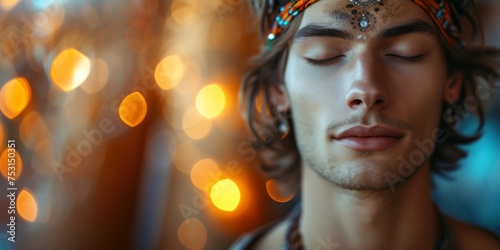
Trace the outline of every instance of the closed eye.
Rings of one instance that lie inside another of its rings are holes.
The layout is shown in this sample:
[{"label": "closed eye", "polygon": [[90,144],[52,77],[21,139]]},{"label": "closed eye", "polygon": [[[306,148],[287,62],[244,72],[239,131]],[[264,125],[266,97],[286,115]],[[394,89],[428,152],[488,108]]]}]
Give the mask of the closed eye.
[{"label": "closed eye", "polygon": [[316,66],[325,66],[330,65],[336,62],[342,58],[342,57],[346,57],[344,55],[340,55],[338,56],[337,56],[325,59],[321,59],[321,60],[309,58],[305,58],[308,64],[310,64]]},{"label": "closed eye", "polygon": [[389,54],[385,56],[387,56],[393,59],[401,62],[410,63],[414,63],[423,61],[425,59],[425,55],[424,54],[415,56],[404,56],[393,54]]}]

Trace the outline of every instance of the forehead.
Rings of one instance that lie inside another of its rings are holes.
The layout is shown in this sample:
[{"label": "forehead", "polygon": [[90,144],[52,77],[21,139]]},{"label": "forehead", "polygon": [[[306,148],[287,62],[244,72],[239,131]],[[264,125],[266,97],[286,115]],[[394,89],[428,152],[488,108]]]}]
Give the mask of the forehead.
[{"label": "forehead", "polygon": [[[351,2],[350,0],[321,0],[307,8],[304,13],[300,28],[310,24],[317,24],[325,26],[331,26],[352,32],[369,35],[377,32],[384,28],[398,23],[402,23],[409,20],[419,19],[432,24],[432,21],[425,11],[415,4],[410,0],[381,0],[378,2],[375,0],[359,0]],[[374,3],[370,6],[363,6],[363,3]]]}]

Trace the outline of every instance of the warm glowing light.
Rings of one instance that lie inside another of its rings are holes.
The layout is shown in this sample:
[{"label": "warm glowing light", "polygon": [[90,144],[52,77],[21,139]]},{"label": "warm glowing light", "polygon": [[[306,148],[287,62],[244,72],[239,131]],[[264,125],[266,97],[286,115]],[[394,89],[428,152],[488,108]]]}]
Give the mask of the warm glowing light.
[{"label": "warm glowing light", "polygon": [[[21,175],[23,167],[23,165],[21,157],[19,153],[16,149],[15,154],[12,150],[9,153],[9,149],[10,148],[6,147],[0,157],[0,170],[3,176],[4,176],[7,180],[9,176],[17,180],[18,180]],[[13,167],[16,169],[9,169],[9,167]],[[11,164],[10,166],[9,164],[9,160]],[[15,174],[13,174],[9,172],[13,172]],[[14,164],[11,163],[16,163]]]},{"label": "warm glowing light", "polygon": [[26,107],[29,103],[31,99],[31,90],[30,86],[28,82],[25,78],[20,77],[9,81],[1,88],[0,93],[0,109],[4,115],[10,119],[17,117]]},{"label": "warm glowing light", "polygon": [[171,5],[171,15],[177,23],[182,24],[189,24],[195,21],[200,18],[199,11],[199,1],[187,0],[189,1],[181,0],[183,1],[178,0],[174,0]]},{"label": "warm glowing light", "polygon": [[23,189],[19,194],[17,198],[17,211],[21,218],[25,219],[26,221],[33,222],[36,220],[38,212],[38,206],[34,196],[26,189]]},{"label": "warm glowing light", "polygon": [[210,196],[213,203],[216,207],[224,211],[233,211],[238,205],[240,201],[240,191],[238,187],[235,182],[230,179],[224,179],[217,182],[212,188],[210,192]]},{"label": "warm glowing light", "polygon": [[225,94],[221,87],[217,84],[210,84],[201,89],[198,94],[196,98],[196,106],[199,113],[203,116],[207,118],[213,118],[219,115],[223,110],[225,106],[226,100]]},{"label": "warm glowing light", "polygon": [[189,218],[181,223],[177,231],[178,236],[179,240],[185,247],[189,249],[198,250],[203,249],[206,243],[207,239],[207,232],[204,225],[196,218]]},{"label": "warm glowing light", "polygon": [[155,70],[155,79],[157,83],[162,89],[166,90],[170,89],[174,87],[178,84],[182,77],[184,73],[184,67],[182,62],[178,55],[172,55],[166,57],[162,60],[160,62],[157,66]]},{"label": "warm glowing light", "polygon": [[50,74],[53,81],[58,87],[64,91],[70,91],[78,87],[86,80],[90,73],[91,67],[91,60],[86,56],[74,48],[70,48],[63,51],[55,58],[52,64]]},{"label": "warm glowing light", "polygon": [[221,170],[215,161],[207,158],[199,161],[194,165],[191,171],[191,181],[196,187],[200,189],[208,192],[210,188],[218,179],[221,175]]},{"label": "warm glowing light", "polygon": [[122,121],[130,127],[134,127],[141,123],[145,117],[147,112],[147,104],[145,98],[140,94],[141,93],[137,91],[132,93],[126,97],[124,99],[121,103],[119,109],[119,115]]},{"label": "warm glowing light", "polygon": [[201,85],[202,81],[202,77],[200,71],[199,65],[193,60],[187,60],[184,64],[185,70],[185,72],[189,72],[189,74],[184,74],[182,80],[182,84],[178,84],[175,88],[175,90],[182,94],[190,94],[199,89],[199,85]]},{"label": "warm glowing light", "polygon": [[86,80],[82,85],[82,89],[89,94],[91,94],[95,93],[99,91],[104,87],[108,80],[109,76],[109,71],[108,67],[106,63],[103,59],[97,59],[93,61],[93,65],[92,70],[90,74]]},{"label": "warm glowing light", "polygon": [[212,125],[212,121],[200,115],[195,108],[190,108],[184,115],[182,119],[182,126],[186,134],[193,139],[201,139],[207,135],[211,129]]},{"label": "warm glowing light", "polygon": [[173,162],[176,168],[181,171],[187,174],[190,174],[192,168],[199,158],[200,156],[200,152],[194,144],[188,140],[184,140],[184,141],[180,143],[176,146],[174,151],[172,155]]},{"label": "warm glowing light", "polygon": [[273,179],[266,181],[266,188],[269,195],[272,199],[278,202],[283,203],[290,201],[294,196],[295,194],[291,191],[288,195],[284,190],[284,189],[277,180]]},{"label": "warm glowing light", "polygon": [[8,11],[10,10],[18,4],[19,0],[0,0],[0,7],[6,11]]}]

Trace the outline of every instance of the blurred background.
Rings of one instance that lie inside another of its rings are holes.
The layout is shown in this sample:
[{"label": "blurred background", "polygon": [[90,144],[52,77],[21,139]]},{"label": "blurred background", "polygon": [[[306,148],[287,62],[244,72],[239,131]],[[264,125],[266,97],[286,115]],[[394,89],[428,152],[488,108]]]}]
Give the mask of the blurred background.
[{"label": "blurred background", "polygon": [[[248,134],[238,111],[238,89],[241,78],[250,66],[249,60],[261,50],[247,0],[174,0],[170,1],[150,0],[0,0],[0,182],[0,249],[225,249],[242,233],[279,218],[286,214],[297,200],[296,194],[284,192],[274,179],[269,180],[259,172],[256,151],[250,147]],[[500,97],[493,101],[488,97],[488,118],[484,138],[468,147],[470,154],[463,167],[449,179],[436,177],[435,199],[442,209],[449,214],[500,234]],[[500,45],[499,21],[500,3],[496,1],[479,1],[489,45]],[[9,241],[9,192],[12,187],[16,188],[15,244]],[[8,182],[8,140],[15,140],[16,175],[13,185]],[[465,119],[462,126],[465,131],[475,124]]]}]

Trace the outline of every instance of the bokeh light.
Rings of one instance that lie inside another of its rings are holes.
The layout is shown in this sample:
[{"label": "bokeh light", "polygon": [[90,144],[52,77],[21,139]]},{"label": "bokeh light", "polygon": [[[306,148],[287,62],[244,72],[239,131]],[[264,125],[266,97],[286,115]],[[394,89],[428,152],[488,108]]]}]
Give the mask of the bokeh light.
[{"label": "bokeh light", "polygon": [[155,79],[157,83],[162,89],[167,90],[172,88],[176,86],[182,78],[184,71],[184,67],[182,62],[179,56],[175,55],[170,55],[161,60],[158,64],[155,70]]},{"label": "bokeh light", "polygon": [[213,160],[209,158],[203,159],[199,161],[193,166],[190,177],[192,182],[196,187],[200,189],[208,192],[211,184],[213,185],[219,179],[217,179],[220,175],[221,170],[217,163]]},{"label": "bokeh light", "polygon": [[193,143],[188,140],[184,140],[184,141],[178,144],[175,148],[172,159],[176,168],[184,173],[189,174],[192,168],[199,158],[200,156],[200,152],[198,148]]},{"label": "bokeh light", "polygon": [[219,115],[223,110],[225,106],[226,102],[226,98],[224,92],[221,87],[217,84],[210,84],[201,89],[197,95],[196,100],[196,107],[199,113],[203,116],[207,118],[213,118]]},{"label": "bokeh light", "polygon": [[180,84],[176,85],[175,90],[183,95],[191,94],[199,89],[199,84],[200,86],[202,82],[202,78],[199,66],[194,60],[187,60],[184,64],[184,70],[185,72],[189,72],[189,74],[184,74],[182,78],[182,84]]},{"label": "bokeh light", "polygon": [[103,59],[97,59],[93,61],[92,70],[90,74],[86,80],[81,86],[83,90],[89,94],[92,94],[97,92],[101,90],[106,84],[108,80],[109,76],[109,71],[108,67],[106,63]]},{"label": "bokeh light", "polygon": [[0,8],[5,9],[3,10],[8,11],[10,10],[18,4],[20,0],[0,0]]},{"label": "bokeh light", "polygon": [[52,63],[50,75],[54,83],[61,89],[66,92],[70,91],[78,87],[86,80],[90,73],[91,67],[92,69],[91,61],[89,58],[74,48],[70,48],[63,51],[56,57]]},{"label": "bokeh light", "polygon": [[26,107],[29,103],[31,99],[31,89],[28,82],[25,78],[20,77],[9,81],[1,88],[0,93],[0,109],[4,115],[10,119],[13,119],[19,115]]},{"label": "bokeh light", "polygon": [[190,24],[196,21],[200,17],[199,13],[202,5],[200,1],[194,0],[173,0],[171,6],[171,17],[179,24]]},{"label": "bokeh light", "polygon": [[201,139],[205,137],[210,131],[212,127],[212,121],[200,115],[195,108],[191,108],[185,113],[182,119],[182,126],[184,131],[187,135],[193,139]]},{"label": "bokeh light", "polygon": [[17,198],[17,211],[21,218],[22,218],[27,221],[32,222],[36,220],[38,212],[38,205],[35,198],[33,194],[26,189],[23,189],[19,194]]},{"label": "bokeh light", "polygon": [[[0,170],[5,179],[8,179],[9,175],[9,168],[8,170],[9,164],[8,166],[9,158],[9,149],[10,148],[6,147],[0,157]],[[13,176],[9,176],[13,178],[17,181],[20,177],[23,169],[23,164],[22,159],[18,150],[17,151],[16,149],[14,158],[15,160],[15,175]]]},{"label": "bokeh light", "polygon": [[207,239],[207,232],[204,225],[196,218],[190,218],[183,221],[180,225],[177,231],[179,241],[188,249],[198,250],[203,249],[206,243]]},{"label": "bokeh light", "polygon": [[130,127],[134,127],[141,123],[145,117],[147,113],[147,104],[145,98],[140,94],[141,93],[137,91],[130,94],[126,97],[124,99],[121,103],[119,109],[119,115],[122,121]]},{"label": "bokeh light", "polygon": [[295,193],[291,192],[286,192],[284,187],[276,180],[275,179],[271,179],[266,182],[266,188],[268,193],[271,198],[277,202],[284,203],[290,201],[295,195]]},{"label": "bokeh light", "polygon": [[229,179],[224,179],[219,181],[214,185],[210,191],[210,197],[214,205],[218,208],[224,211],[231,211],[235,210],[238,205],[240,201],[240,191],[238,186],[233,180]]}]

